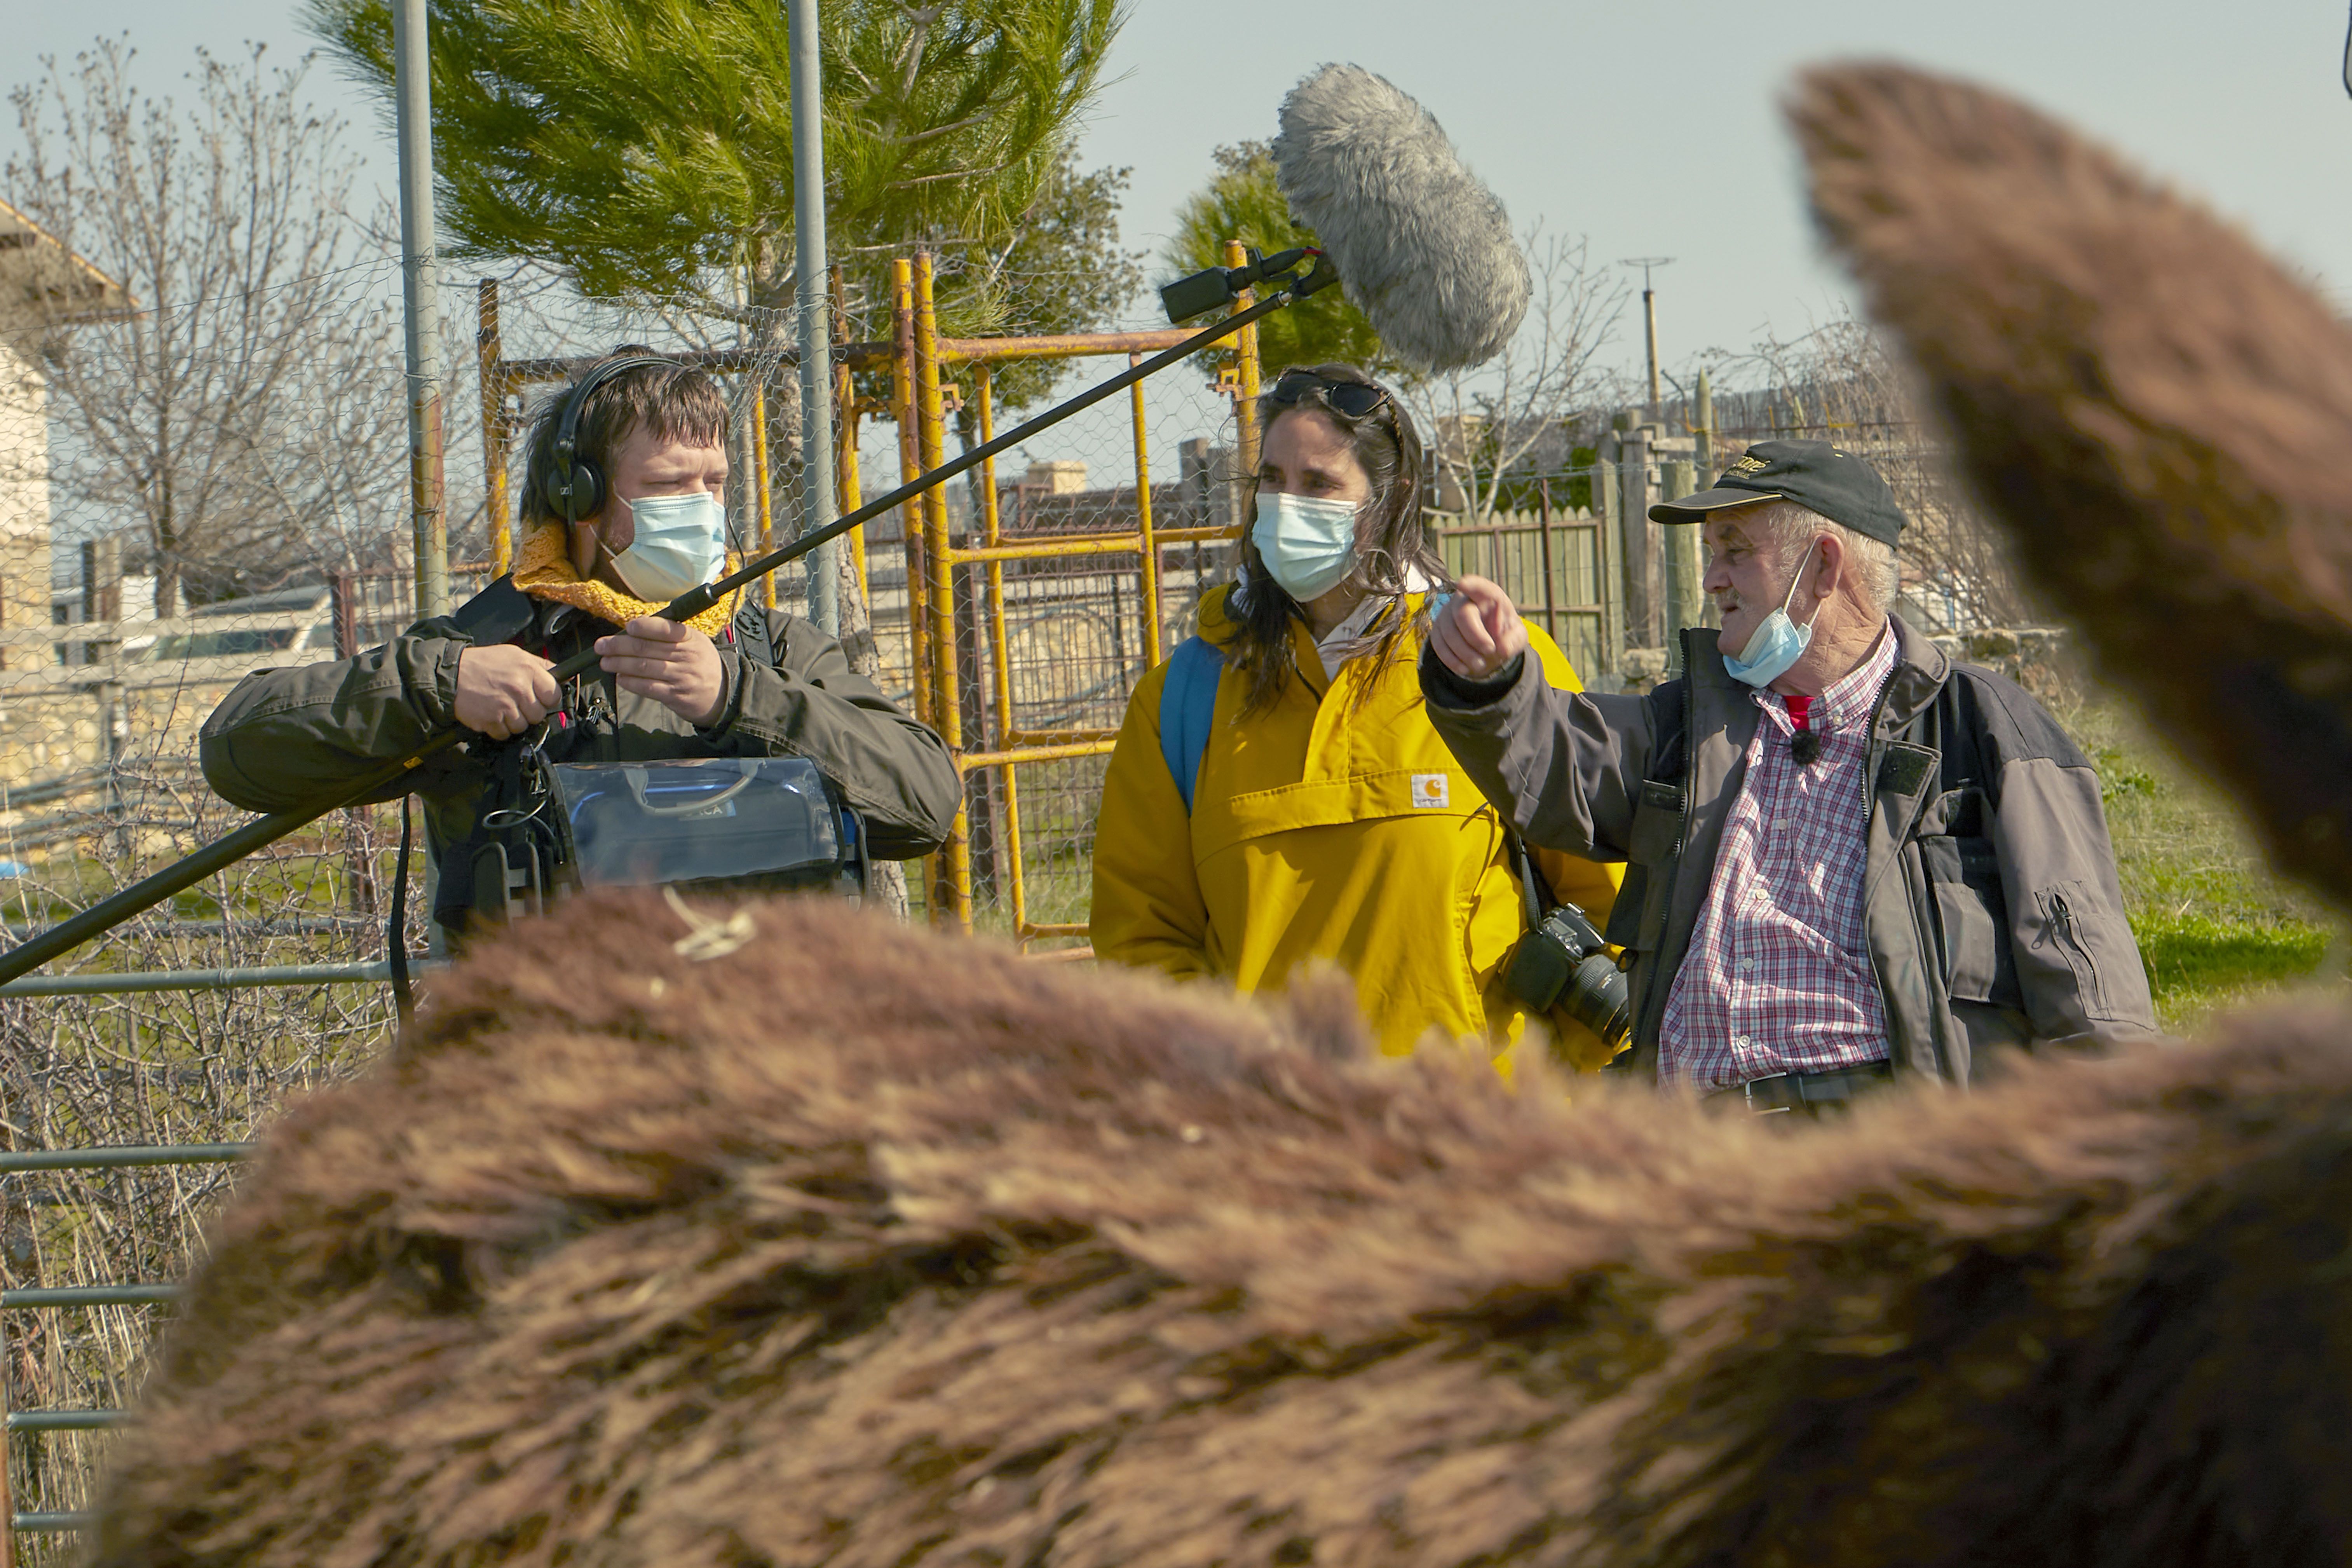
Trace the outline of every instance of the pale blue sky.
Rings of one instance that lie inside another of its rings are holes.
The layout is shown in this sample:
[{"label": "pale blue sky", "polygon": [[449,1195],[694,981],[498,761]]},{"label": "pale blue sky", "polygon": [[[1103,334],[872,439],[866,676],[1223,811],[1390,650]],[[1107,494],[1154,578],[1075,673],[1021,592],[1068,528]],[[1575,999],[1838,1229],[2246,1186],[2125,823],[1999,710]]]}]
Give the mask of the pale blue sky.
[{"label": "pale blue sky", "polygon": [[[1801,209],[1795,167],[1773,105],[1796,69],[1811,60],[1887,55],[2005,87],[2091,131],[2214,203],[2352,300],[2352,118],[2340,81],[2345,0],[2273,0],[2230,6],[2158,0],[1486,0],[1444,5],[1379,0],[1314,5],[1139,0],[1082,147],[1086,161],[1133,166],[1125,227],[1129,243],[1158,247],[1178,201],[1204,178],[1215,144],[1270,133],[1281,93],[1321,60],[1351,59],[1387,75],[1430,107],[1518,218],[1543,216],[1557,228],[1589,234],[1597,256],[1675,255],[1659,279],[1664,354],[1672,365],[1707,347],[1744,348],[1764,331],[1793,335],[1831,310],[1843,285],[1819,259]],[[290,56],[305,47],[285,0],[214,0],[202,7],[149,0],[81,0],[16,10],[6,77],[22,81],[45,50],[68,55],[100,31],[128,31],[142,48],[152,84],[170,88],[196,43],[225,50],[255,37]],[[389,133],[347,83],[321,72],[320,96],[352,113],[376,177],[390,184]],[[1629,366],[1640,348],[1631,320],[1620,339]],[[0,128],[0,148],[17,144],[14,122]]]}]

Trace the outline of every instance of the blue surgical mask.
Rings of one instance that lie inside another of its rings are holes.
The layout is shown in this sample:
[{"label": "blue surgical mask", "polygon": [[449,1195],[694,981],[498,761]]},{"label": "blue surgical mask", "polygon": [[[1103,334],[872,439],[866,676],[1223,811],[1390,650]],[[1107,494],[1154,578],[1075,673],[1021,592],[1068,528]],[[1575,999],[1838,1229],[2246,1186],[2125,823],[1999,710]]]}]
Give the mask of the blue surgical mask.
[{"label": "blue surgical mask", "polygon": [[718,577],[726,559],[726,521],[718,498],[707,491],[649,497],[628,502],[635,532],[631,545],[612,557],[614,568],[632,594],[655,604],[664,604]]},{"label": "blue surgical mask", "polygon": [[1357,503],[1286,493],[1260,493],[1252,537],[1269,575],[1295,601],[1302,605],[1324,595],[1346,579],[1356,564]]},{"label": "blue surgical mask", "polygon": [[1780,606],[1774,609],[1755,630],[1739,658],[1725,656],[1726,671],[1736,679],[1759,689],[1767,687],[1791,668],[1807,648],[1819,614],[1818,606],[1812,621],[1801,628],[1793,625],[1786,612],[1815,548],[1809,545]]}]

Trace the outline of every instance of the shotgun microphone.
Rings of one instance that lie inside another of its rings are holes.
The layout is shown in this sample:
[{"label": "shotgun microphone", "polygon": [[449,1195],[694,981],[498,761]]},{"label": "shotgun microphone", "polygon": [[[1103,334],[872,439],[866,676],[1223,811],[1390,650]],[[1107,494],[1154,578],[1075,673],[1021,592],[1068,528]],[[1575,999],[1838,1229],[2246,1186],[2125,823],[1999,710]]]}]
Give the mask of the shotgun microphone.
[{"label": "shotgun microphone", "polygon": [[1292,90],[1280,110],[1280,132],[1271,145],[1278,188],[1297,218],[1313,231],[1349,297],[1364,313],[1391,355],[1414,369],[1438,373],[1473,366],[1501,352],[1519,326],[1530,301],[1532,279],[1501,200],[1467,168],[1432,114],[1388,80],[1358,66],[1324,65]]},{"label": "shotgun microphone", "polygon": [[1532,279],[1502,203],[1462,162],[1433,116],[1386,79],[1358,67],[1329,64],[1306,79],[1285,99],[1272,152],[1278,187],[1297,220],[1316,233],[1318,249],[1288,249],[1238,268],[1213,268],[1163,287],[1162,302],[1172,321],[1223,307],[1256,281],[1277,281],[1312,255],[1317,266],[1290,289],[1301,297],[1331,281],[1333,273],[1399,363],[1431,373],[1465,368],[1492,357],[1508,342],[1528,308]]}]

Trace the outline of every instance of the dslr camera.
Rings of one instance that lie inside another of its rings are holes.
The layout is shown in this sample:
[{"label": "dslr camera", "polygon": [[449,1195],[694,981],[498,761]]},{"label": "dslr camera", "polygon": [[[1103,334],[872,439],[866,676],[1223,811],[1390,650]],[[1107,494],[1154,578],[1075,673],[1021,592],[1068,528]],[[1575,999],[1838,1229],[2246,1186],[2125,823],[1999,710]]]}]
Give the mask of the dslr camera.
[{"label": "dslr camera", "polygon": [[1607,952],[1604,939],[1578,907],[1569,903],[1553,906],[1520,940],[1508,960],[1504,984],[1510,994],[1534,1012],[1548,1012],[1559,1007],[1613,1047],[1622,1046],[1631,1036],[1632,1021],[1627,980]]}]

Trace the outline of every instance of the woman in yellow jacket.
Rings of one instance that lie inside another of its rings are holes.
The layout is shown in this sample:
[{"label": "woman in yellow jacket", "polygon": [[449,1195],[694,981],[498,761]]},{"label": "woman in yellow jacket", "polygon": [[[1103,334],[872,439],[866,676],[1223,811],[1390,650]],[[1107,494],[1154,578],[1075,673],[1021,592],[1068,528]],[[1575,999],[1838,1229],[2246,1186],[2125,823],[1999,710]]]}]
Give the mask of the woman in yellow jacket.
[{"label": "woman in yellow jacket", "polygon": [[[1502,826],[1424,717],[1415,666],[1428,624],[1423,604],[1443,570],[1423,520],[1423,448],[1408,416],[1385,388],[1347,364],[1286,371],[1259,402],[1264,431],[1256,510],[1239,585],[1211,591],[1201,606],[1201,634],[1138,685],[1108,769],[1096,831],[1090,936],[1098,957],[1183,976],[1223,975],[1244,992],[1277,989],[1303,961],[1330,959],[1349,973],[1384,1052],[1406,1054],[1428,1029],[1507,1045],[1527,1023],[1496,973],[1528,924],[1525,897]],[[1536,852],[1554,893],[1602,923],[1619,869]],[[1611,1054],[1598,1038],[1555,1015],[1554,1034],[1576,1066],[1597,1067]],[[1553,684],[1577,690],[1576,676],[1550,639],[1530,633]]]}]

